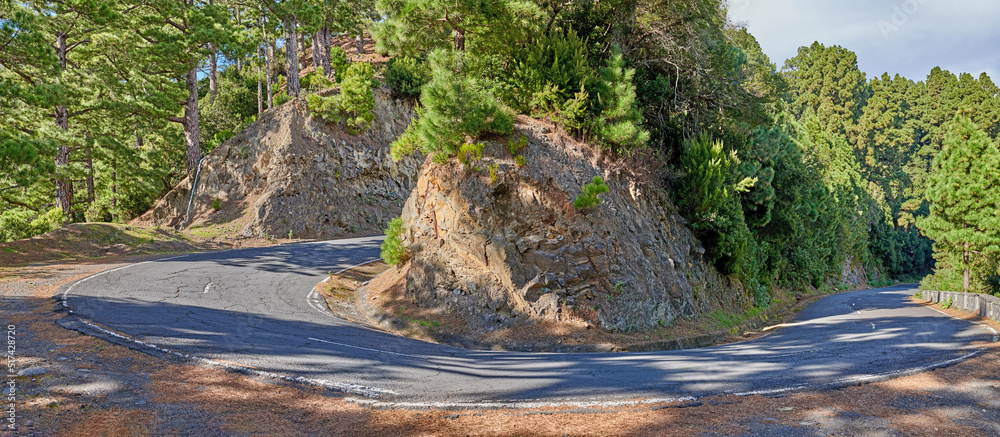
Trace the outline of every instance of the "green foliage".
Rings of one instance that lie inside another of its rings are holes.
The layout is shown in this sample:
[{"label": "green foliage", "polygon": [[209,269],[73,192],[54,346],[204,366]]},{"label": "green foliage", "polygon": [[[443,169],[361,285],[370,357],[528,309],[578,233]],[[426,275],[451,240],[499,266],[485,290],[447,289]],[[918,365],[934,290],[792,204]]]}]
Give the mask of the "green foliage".
[{"label": "green foliage", "polygon": [[527,146],[528,140],[527,136],[522,134],[516,141],[512,139],[507,143],[507,147],[512,156],[517,156],[521,150]]},{"label": "green foliage", "polygon": [[[422,145],[422,141],[417,132],[417,123],[411,123],[406,129],[403,134],[398,137],[390,146],[390,155],[394,161],[398,161],[404,157],[409,155],[421,149]],[[422,112],[419,107],[417,111],[418,115]]]},{"label": "green foliage", "polygon": [[[498,96],[503,100],[510,103],[515,110],[540,118],[552,114],[561,114],[569,101],[574,98],[575,93],[582,91],[593,74],[588,62],[585,42],[573,31],[551,30],[548,34],[540,35],[534,43],[514,53],[512,57],[513,71],[507,75],[499,75],[493,80],[505,84],[499,89],[510,90]],[[581,114],[574,114],[573,121]],[[567,118],[566,114],[559,117]]]},{"label": "green foliage", "polygon": [[222,210],[221,209],[221,199],[217,198],[215,198],[211,204],[211,208],[216,211]]},{"label": "green foliage", "polygon": [[288,95],[286,90],[281,90],[273,95],[273,105],[276,107],[280,106],[292,99],[292,97]]},{"label": "green foliage", "polygon": [[919,299],[922,300],[923,298],[922,292],[918,290],[913,296],[915,299]]},{"label": "green foliage", "polygon": [[342,47],[336,46],[332,46],[330,53],[330,61],[334,74],[334,80],[339,83],[344,79],[347,70],[350,63],[349,62],[346,51]]},{"label": "green foliage", "polygon": [[417,59],[410,57],[400,57],[390,59],[385,68],[384,75],[387,85],[392,89],[399,93],[410,96],[419,96],[421,87],[430,80],[430,71],[426,63]]},{"label": "green foliage", "polygon": [[465,166],[470,167],[472,163],[482,159],[482,152],[485,146],[485,143],[466,143],[461,146],[458,154],[458,158]]},{"label": "green foliage", "polygon": [[573,202],[574,207],[581,210],[591,208],[600,204],[602,200],[599,196],[600,194],[607,193],[609,190],[602,177],[598,176],[594,176],[591,182],[582,186],[582,192]]},{"label": "green foliage", "polygon": [[325,97],[315,94],[308,95],[306,99],[310,112],[314,115],[329,122],[344,122],[350,132],[356,134],[367,129],[370,125],[374,118],[374,107],[375,103],[370,81],[373,74],[372,64],[364,63],[355,63],[349,67],[341,84],[341,93]]},{"label": "green foliage", "polygon": [[7,242],[31,237],[49,232],[60,227],[63,223],[63,216],[60,208],[52,208],[41,213],[37,213],[23,209],[12,209],[0,212],[0,242]]},{"label": "green foliage", "polygon": [[515,163],[518,168],[524,167],[527,163],[527,162],[526,158],[522,155],[518,155],[514,157]]},{"label": "green foliage", "polygon": [[846,135],[860,115],[866,92],[865,75],[858,69],[856,54],[838,46],[827,47],[815,41],[810,47],[800,47],[796,56],[786,61],[783,71],[790,85],[790,109],[800,119],[815,116],[824,127],[837,134]]},{"label": "green foliage", "polygon": [[741,163],[734,152],[725,152],[722,141],[714,140],[708,135],[703,134],[696,138],[687,140],[681,158],[680,165],[685,174],[682,185],[678,188],[678,203],[686,212],[686,216],[694,221],[697,227],[703,227],[717,220],[723,220],[718,215],[724,206],[732,200],[735,193],[749,190],[757,180],[750,178],[743,178],[736,183],[734,168]]},{"label": "green foliage", "polygon": [[474,79],[463,74],[464,56],[460,53],[438,50],[430,53],[429,60],[432,78],[421,90],[421,101],[422,107],[415,122],[392,146],[394,156],[417,149],[416,144],[424,153],[434,154],[436,160],[445,160],[456,155],[463,144],[475,142],[482,134],[489,133],[509,136],[513,130],[513,117],[493,96],[481,89]]},{"label": "green foliage", "polygon": [[616,50],[607,63],[600,71],[600,77],[597,83],[596,93],[600,110],[594,131],[597,137],[604,143],[622,152],[645,146],[650,137],[649,133],[642,127],[643,117],[637,106],[634,81],[634,70],[626,67],[624,57]]},{"label": "green foliage", "polygon": [[400,217],[396,217],[391,220],[388,227],[385,231],[386,236],[381,245],[381,258],[389,265],[396,266],[406,262],[409,258],[408,250],[402,243],[403,223]]},{"label": "green foliage", "polygon": [[[930,215],[916,222],[926,235],[935,241],[934,245],[935,257],[940,263],[935,275],[940,274],[941,269],[954,268],[962,270],[970,287],[977,289],[983,289],[981,284],[971,284],[980,276],[997,274],[995,261],[1000,255],[1000,192],[995,188],[1000,186],[1000,152],[995,143],[961,111],[952,122],[945,137],[943,149],[933,160],[934,171],[928,181],[926,197],[930,205]],[[971,291],[963,282],[962,291]]]},{"label": "green foliage", "polygon": [[945,299],[940,302],[940,307],[943,309],[948,309],[952,308],[953,304],[953,300],[950,296],[949,298]]},{"label": "green foliage", "polygon": [[335,85],[334,81],[328,78],[322,67],[318,67],[318,68],[308,73],[300,79],[300,87],[305,91],[314,93],[326,89],[331,88]]},{"label": "green foliage", "polygon": [[489,175],[490,177],[490,181],[491,185],[496,183],[497,182],[498,174],[498,170],[499,166],[498,163],[492,163],[488,168]]}]

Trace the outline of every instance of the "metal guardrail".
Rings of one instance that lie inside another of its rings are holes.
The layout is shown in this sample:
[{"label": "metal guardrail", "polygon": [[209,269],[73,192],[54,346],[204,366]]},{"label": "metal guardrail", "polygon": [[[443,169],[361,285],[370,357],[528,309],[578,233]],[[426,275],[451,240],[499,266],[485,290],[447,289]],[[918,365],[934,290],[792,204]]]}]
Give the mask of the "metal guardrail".
[{"label": "metal guardrail", "polygon": [[977,293],[972,293],[941,291],[921,290],[922,297],[926,300],[937,303],[944,301],[950,298],[954,308],[968,312],[1000,322],[1000,298],[995,296]]}]

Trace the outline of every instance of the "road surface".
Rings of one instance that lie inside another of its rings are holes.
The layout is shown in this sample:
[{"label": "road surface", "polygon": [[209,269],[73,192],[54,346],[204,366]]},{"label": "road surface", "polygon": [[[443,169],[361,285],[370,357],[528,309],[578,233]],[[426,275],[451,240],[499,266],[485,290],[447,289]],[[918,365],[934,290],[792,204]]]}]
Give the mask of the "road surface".
[{"label": "road surface", "polygon": [[72,315],[64,325],[152,353],[172,354],[270,376],[302,381],[352,393],[364,402],[421,407],[529,406],[559,404],[581,405],[682,400],[717,394],[776,393],[805,388],[837,387],[884,379],[951,364],[980,352],[973,342],[994,340],[996,334],[986,327],[957,319],[907,301],[915,290],[905,285],[832,295],[803,310],[792,324],[754,341],[690,350],[640,353],[541,353],[474,351],[399,337],[353,325],[323,310],[325,304],[310,291],[326,274],[378,258],[381,236],[187,255],[111,269],[64,288],[62,298]]}]

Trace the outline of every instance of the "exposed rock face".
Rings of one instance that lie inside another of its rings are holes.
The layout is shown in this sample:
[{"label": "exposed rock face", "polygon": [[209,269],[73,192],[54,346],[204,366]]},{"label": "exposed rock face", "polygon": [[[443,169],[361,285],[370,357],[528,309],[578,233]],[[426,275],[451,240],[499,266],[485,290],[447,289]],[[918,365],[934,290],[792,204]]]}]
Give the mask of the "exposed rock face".
[{"label": "exposed rock face", "polygon": [[[212,152],[203,163],[190,220],[184,227],[223,223],[238,235],[258,237],[267,236],[286,237],[291,232],[295,237],[316,238],[380,234],[390,219],[397,216],[404,200],[413,187],[423,157],[410,157],[395,163],[389,156],[389,144],[405,130],[414,114],[413,102],[393,98],[388,90],[375,90],[376,104],[374,121],[370,129],[356,136],[348,134],[339,127],[310,117],[305,102],[299,98],[267,113],[241,133]],[[138,223],[175,227],[181,224],[188,205],[192,174],[139,219]]]},{"label": "exposed rock face", "polygon": [[[616,169],[587,144],[579,143],[534,120],[519,118],[517,135],[527,135],[528,145],[518,153],[526,158],[527,165],[518,168],[505,143],[488,143],[482,159],[467,166],[453,160],[444,166],[426,161],[413,191],[403,208],[404,240],[412,252],[406,287],[424,305],[460,312],[486,323],[516,323],[524,319],[581,316],[616,331],[642,330],[672,323],[675,318],[723,308],[737,308],[749,302],[742,287],[722,276],[702,261],[703,248],[674,209],[664,188]],[[571,203],[593,176],[603,176],[610,189],[603,203],[586,211],[577,211]],[[495,180],[489,168],[495,164]]]}]

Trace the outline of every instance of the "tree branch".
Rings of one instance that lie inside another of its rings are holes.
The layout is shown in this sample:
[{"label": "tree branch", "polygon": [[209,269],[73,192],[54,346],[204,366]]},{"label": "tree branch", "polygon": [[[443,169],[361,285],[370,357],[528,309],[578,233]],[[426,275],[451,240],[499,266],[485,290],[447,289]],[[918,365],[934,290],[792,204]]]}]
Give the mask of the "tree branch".
[{"label": "tree branch", "polygon": [[77,42],[70,45],[66,48],[66,52],[67,54],[76,47],[82,44],[92,42],[92,40],[90,39],[86,39]]},{"label": "tree branch", "polygon": [[10,199],[5,196],[0,196],[0,200],[2,200],[7,203],[37,212],[40,212],[40,210],[24,203]]},{"label": "tree branch", "polygon": [[92,111],[98,108],[92,108],[82,110],[70,113],[66,117],[69,118],[79,115],[81,115]]},{"label": "tree branch", "polygon": [[189,29],[185,26],[182,26],[182,25],[175,22],[171,19],[169,18],[165,18],[164,21],[168,24],[174,27],[183,32],[185,32]]}]

